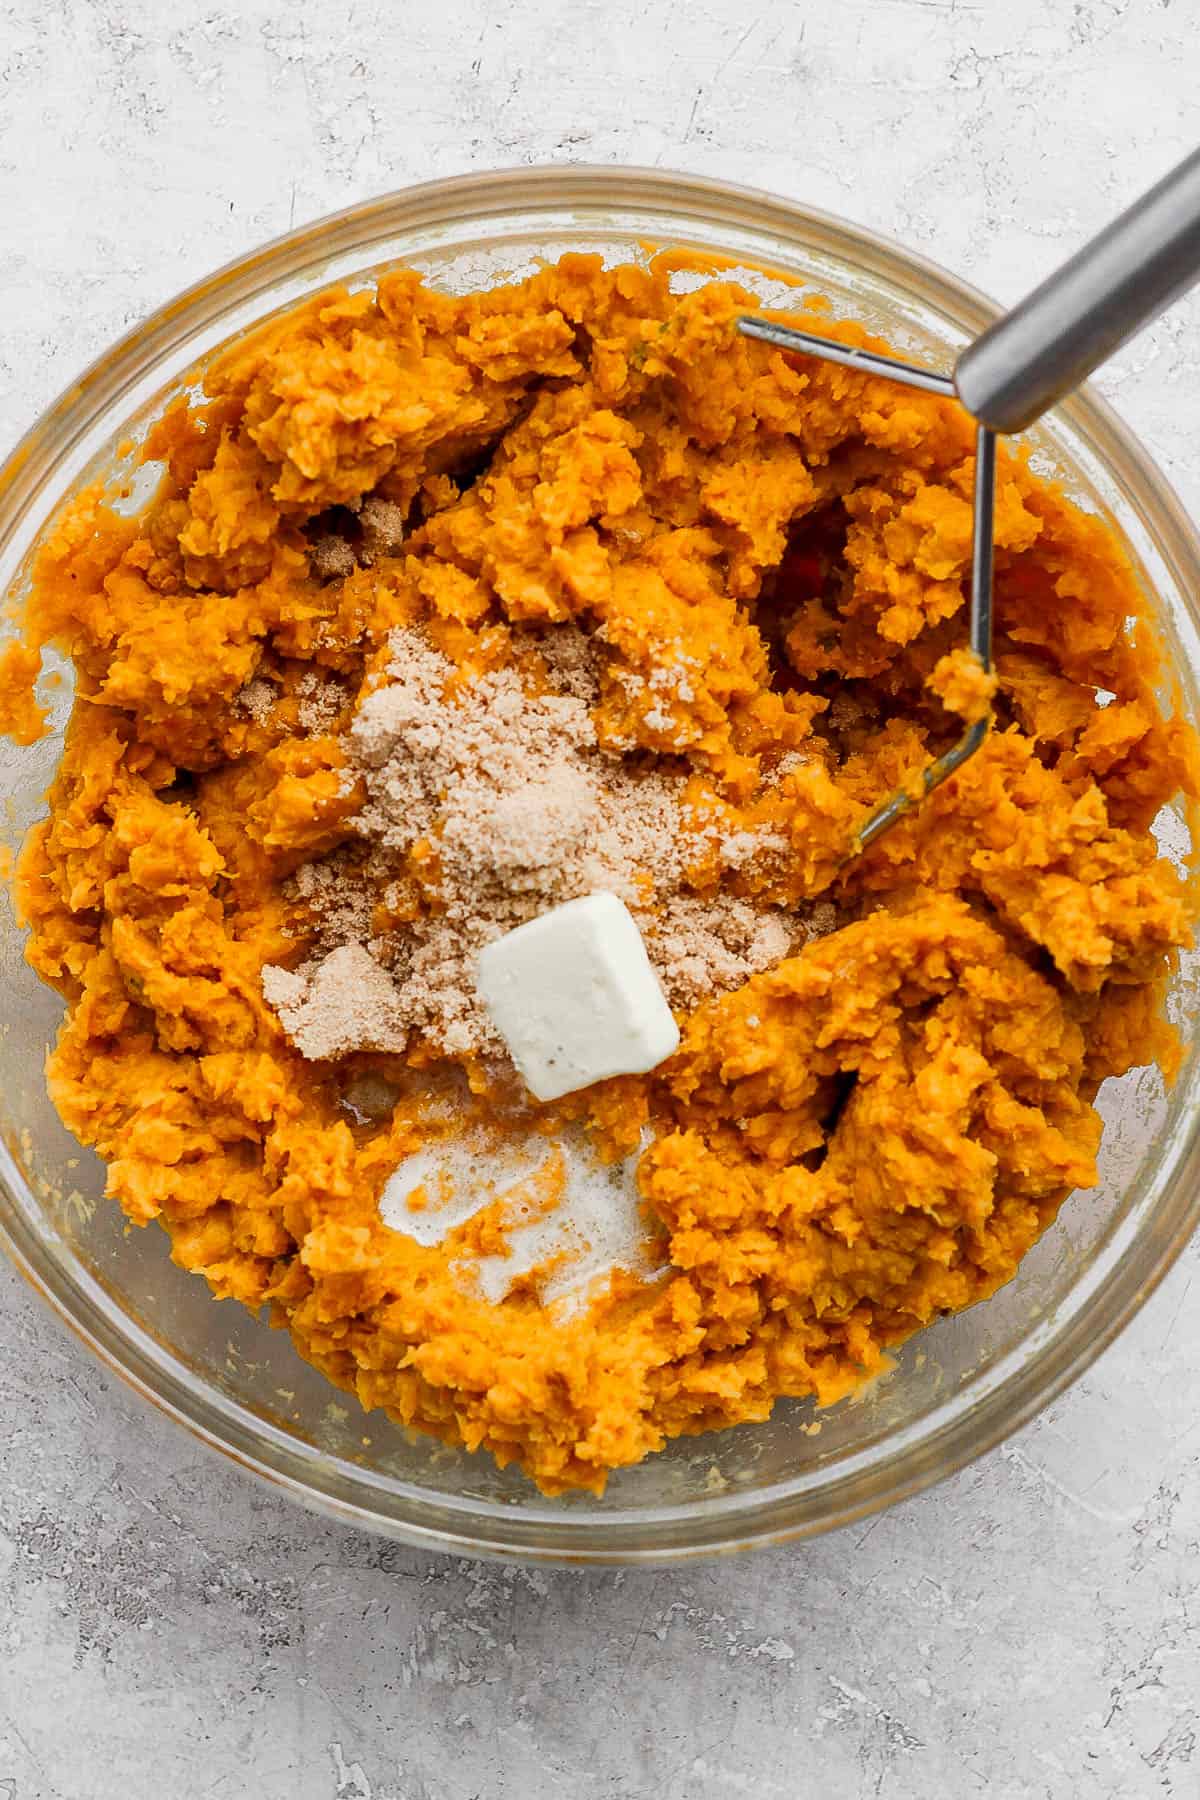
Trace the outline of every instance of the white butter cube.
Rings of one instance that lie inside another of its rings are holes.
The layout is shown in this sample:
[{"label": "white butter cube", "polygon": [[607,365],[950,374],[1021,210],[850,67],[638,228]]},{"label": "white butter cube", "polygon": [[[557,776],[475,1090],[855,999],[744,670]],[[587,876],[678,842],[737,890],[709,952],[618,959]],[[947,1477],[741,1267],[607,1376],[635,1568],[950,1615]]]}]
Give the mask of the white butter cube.
[{"label": "white butter cube", "polygon": [[630,912],[615,894],[601,892],[557,906],[484,947],[476,964],[477,991],[529,1089],[539,1101],[548,1101],[612,1076],[649,1071],[672,1054],[679,1045],[679,1033]]}]

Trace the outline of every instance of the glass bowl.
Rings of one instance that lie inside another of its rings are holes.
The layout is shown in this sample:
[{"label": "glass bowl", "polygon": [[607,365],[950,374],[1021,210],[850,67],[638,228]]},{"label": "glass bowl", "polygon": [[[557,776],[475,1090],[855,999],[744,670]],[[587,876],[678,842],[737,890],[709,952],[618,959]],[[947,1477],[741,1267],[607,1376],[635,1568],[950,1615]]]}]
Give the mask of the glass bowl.
[{"label": "glass bowl", "polygon": [[[20,936],[9,915],[0,926],[0,978],[7,1001],[0,1027],[0,1239],[21,1270],[100,1358],[154,1403],[231,1458],[322,1512],[413,1544],[475,1554],[581,1562],[663,1561],[817,1533],[860,1517],[927,1486],[1012,1433],[1093,1361],[1143,1302],[1180,1251],[1200,1213],[1200,1061],[1191,1047],[1172,1091],[1152,1069],[1106,1084],[1100,1102],[1106,1121],[1100,1188],[1075,1198],[999,1295],[909,1341],[890,1376],[823,1415],[806,1403],[780,1403],[770,1422],[688,1440],[613,1478],[606,1496],[545,1500],[520,1476],[362,1413],[299,1360],[287,1338],[172,1265],[161,1233],[129,1229],[115,1204],[101,1200],[103,1168],[65,1133],[44,1092],[42,1061],[62,1008],[22,962]],[[750,190],[654,171],[572,167],[503,172],[436,182],[356,207],[289,235],[220,271],[150,317],[83,375],[37,423],[0,471],[0,590],[20,596],[31,547],[65,496],[83,481],[127,469],[128,447],[169,397],[200,380],[204,359],[224,342],[320,286],[407,262],[450,290],[507,280],[570,248],[637,260],[668,244],[728,258],[765,297],[780,300],[780,273],[801,281],[908,352],[940,366],[995,315],[988,301],[919,258],[854,226]],[[1162,633],[1166,694],[1193,719],[1198,714],[1200,541],[1160,473],[1102,402],[1083,391],[1035,433],[1035,455],[1120,530]],[[29,750],[0,747],[5,833],[13,845],[40,810],[60,741],[52,736]],[[1197,956],[1186,954],[1174,979],[1170,1007],[1189,1045],[1197,1012]],[[1189,845],[1186,817],[1165,813],[1158,824],[1162,843],[1180,858]],[[50,694],[59,730],[70,702],[66,683]]]}]

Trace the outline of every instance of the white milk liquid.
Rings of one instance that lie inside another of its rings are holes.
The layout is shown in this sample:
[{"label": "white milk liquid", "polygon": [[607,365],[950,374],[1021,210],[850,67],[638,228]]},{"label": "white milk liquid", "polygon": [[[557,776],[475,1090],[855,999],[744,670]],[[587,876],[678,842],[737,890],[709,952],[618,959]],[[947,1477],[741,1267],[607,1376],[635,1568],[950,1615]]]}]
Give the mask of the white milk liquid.
[{"label": "white milk liquid", "polygon": [[[484,1208],[507,1197],[505,1239],[508,1253],[463,1258],[455,1267],[478,1292],[495,1305],[504,1299],[518,1279],[555,1257],[555,1266],[539,1285],[539,1299],[560,1319],[582,1312],[604,1282],[621,1269],[649,1279],[661,1265],[639,1203],[636,1169],[644,1144],[631,1156],[615,1164],[603,1164],[581,1127],[569,1127],[553,1140],[534,1132],[522,1133],[471,1124],[457,1136],[431,1142],[403,1161],[388,1179],[379,1201],[384,1224],[422,1244],[434,1245]],[[536,1180],[560,1154],[566,1164],[562,1196],[552,1210],[543,1211],[537,1200]],[[424,1206],[410,1211],[409,1197],[423,1189]]]}]

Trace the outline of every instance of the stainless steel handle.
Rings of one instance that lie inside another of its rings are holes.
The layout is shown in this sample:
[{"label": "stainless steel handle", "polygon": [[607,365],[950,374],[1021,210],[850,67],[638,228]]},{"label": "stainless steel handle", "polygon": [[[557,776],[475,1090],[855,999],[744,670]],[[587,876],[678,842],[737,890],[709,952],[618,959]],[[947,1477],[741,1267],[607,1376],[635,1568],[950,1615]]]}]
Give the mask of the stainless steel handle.
[{"label": "stainless steel handle", "polygon": [[958,397],[979,422],[1000,433],[1020,432],[1083,380],[1124,342],[1200,278],[1200,152],[1199,148],[1009,313],[984,332],[960,356],[953,376]]}]

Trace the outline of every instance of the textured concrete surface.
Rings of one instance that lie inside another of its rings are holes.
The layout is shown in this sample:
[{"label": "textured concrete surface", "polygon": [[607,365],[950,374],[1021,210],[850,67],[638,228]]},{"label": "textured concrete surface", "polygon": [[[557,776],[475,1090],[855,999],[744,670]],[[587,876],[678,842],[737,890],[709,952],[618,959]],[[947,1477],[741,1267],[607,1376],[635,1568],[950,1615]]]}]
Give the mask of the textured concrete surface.
[{"label": "textured concrete surface", "polygon": [[[406,1552],[309,1519],[202,1452],[104,1376],[6,1270],[0,1270],[0,1800],[243,1800],[517,1800],[549,1794],[604,1800],[722,1796],[1046,1797],[1195,1795],[1200,1789],[1200,1254],[1195,1246],[1129,1332],[1086,1379],[1022,1436],[933,1494],[824,1542],[682,1572],[584,1574],[493,1569]],[[320,6],[164,0],[0,0],[0,450],[95,351],[183,283],[290,224],[403,182],[474,167],[562,158],[639,161],[726,175],[825,205],[901,237],[1008,299],[1200,138],[1192,10],[1184,0],[771,0],[517,0],[407,7],[392,0],[327,0]],[[1104,383],[1193,507],[1200,510],[1200,301],[1193,298],[1124,352]]]}]

